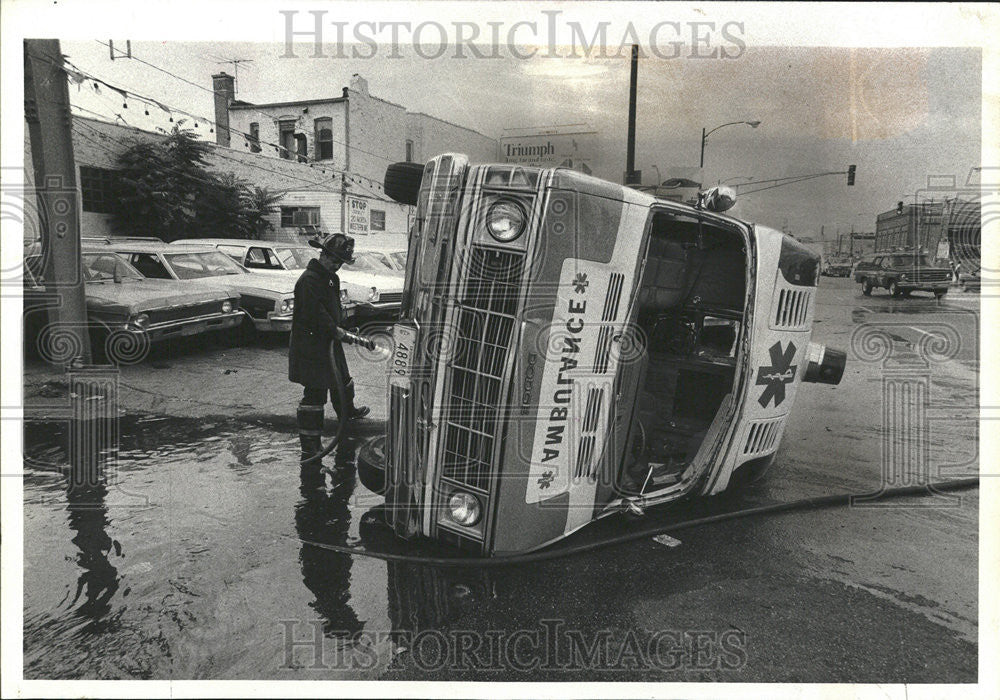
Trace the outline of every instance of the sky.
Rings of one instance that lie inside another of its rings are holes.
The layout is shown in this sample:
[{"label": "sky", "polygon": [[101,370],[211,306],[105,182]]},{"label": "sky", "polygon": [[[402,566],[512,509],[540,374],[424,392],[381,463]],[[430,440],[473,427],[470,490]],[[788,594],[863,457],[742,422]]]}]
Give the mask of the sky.
[{"label": "sky", "polygon": [[[835,237],[838,232],[874,230],[875,213],[893,208],[899,200],[939,198],[946,192],[925,192],[929,177],[947,176],[964,186],[981,153],[981,57],[977,48],[846,48],[749,46],[730,59],[667,59],[647,53],[639,62],[636,164],[646,183],[698,164],[701,130],[729,122],[760,120],[759,128],[735,124],[712,134],[706,146],[703,183],[744,182],[847,169],[849,163],[857,166],[856,186],[848,187],[842,174],[741,196],[733,212],[742,218],[788,230],[797,235]],[[213,117],[212,73],[233,70],[230,59],[249,59],[238,68],[238,99],[257,103],[339,96],[355,72],[368,79],[370,94],[498,137],[508,128],[585,123],[597,132],[595,174],[620,183],[625,165],[629,72],[628,58],[486,58],[446,56],[425,60],[411,51],[392,59],[384,49],[371,59],[312,57],[308,47],[287,58],[284,43],[132,41],[133,55],[176,75],[169,76],[135,60],[113,60],[104,40],[62,42],[63,53],[85,72],[195,114]],[[70,89],[71,102],[113,120],[118,113],[133,126],[170,128],[166,114],[154,109],[147,119],[138,103],[123,110],[121,96],[105,90],[100,95],[85,87]],[[211,138],[202,122],[198,131]]]}]

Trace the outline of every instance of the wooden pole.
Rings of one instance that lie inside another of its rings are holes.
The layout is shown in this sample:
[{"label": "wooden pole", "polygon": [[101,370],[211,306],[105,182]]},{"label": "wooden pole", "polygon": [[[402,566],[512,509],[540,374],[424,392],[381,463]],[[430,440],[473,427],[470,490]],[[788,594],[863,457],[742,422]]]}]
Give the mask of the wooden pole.
[{"label": "wooden pole", "polygon": [[38,200],[45,283],[47,291],[59,293],[60,301],[49,309],[49,322],[53,336],[72,343],[70,362],[74,360],[89,364],[91,360],[85,292],[81,260],[81,232],[71,127],[72,121],[68,94],[67,77],[62,67],[62,57],[59,40],[24,40],[25,114],[31,146],[35,188]]}]

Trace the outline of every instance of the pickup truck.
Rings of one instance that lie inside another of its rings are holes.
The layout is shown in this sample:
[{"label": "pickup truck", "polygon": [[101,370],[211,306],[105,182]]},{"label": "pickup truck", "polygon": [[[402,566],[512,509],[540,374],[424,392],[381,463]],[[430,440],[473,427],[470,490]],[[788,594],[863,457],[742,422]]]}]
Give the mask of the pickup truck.
[{"label": "pickup truck", "polygon": [[925,254],[895,253],[876,256],[870,263],[864,262],[857,264],[854,275],[855,281],[861,284],[863,295],[870,296],[874,288],[886,288],[893,297],[909,296],[912,291],[925,291],[933,293],[938,300],[948,292],[952,274],[950,268],[932,263]]}]

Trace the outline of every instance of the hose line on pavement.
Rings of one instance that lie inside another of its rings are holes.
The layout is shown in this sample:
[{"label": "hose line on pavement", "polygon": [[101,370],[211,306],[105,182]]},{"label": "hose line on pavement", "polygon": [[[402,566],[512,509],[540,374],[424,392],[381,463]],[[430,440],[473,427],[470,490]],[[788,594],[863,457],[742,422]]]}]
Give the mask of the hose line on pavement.
[{"label": "hose line on pavement", "polygon": [[350,419],[349,414],[353,406],[348,404],[346,385],[335,355],[335,346],[336,340],[331,340],[328,346],[328,354],[334,380],[334,388],[336,392],[340,408],[337,433],[322,450],[311,456],[300,461],[300,466],[308,466],[321,460],[331,453],[342,440]]},{"label": "hose line on pavement", "polygon": [[[487,558],[445,557],[419,556],[381,552],[296,538],[301,544],[347,555],[356,555],[393,562],[430,565],[446,567],[490,568],[542,562],[575,555],[672,532],[748,517],[818,509],[850,505],[856,494],[843,493],[807,498],[794,501],[760,506],[668,524],[659,525],[590,543],[507,556]],[[979,487],[979,477],[952,480],[932,485],[920,485],[887,489],[879,493],[879,498],[900,498],[910,496],[926,496],[938,493],[971,489]]]}]

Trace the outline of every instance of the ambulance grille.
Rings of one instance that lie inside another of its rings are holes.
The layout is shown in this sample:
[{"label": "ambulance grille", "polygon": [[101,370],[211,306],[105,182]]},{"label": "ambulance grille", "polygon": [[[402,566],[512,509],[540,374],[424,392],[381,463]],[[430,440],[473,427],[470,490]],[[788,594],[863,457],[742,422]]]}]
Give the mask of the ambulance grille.
[{"label": "ambulance grille", "polygon": [[751,424],[743,450],[744,456],[764,454],[774,449],[781,431],[783,418],[773,419],[774,420],[760,421]]},{"label": "ambulance grille", "polygon": [[812,291],[807,289],[780,289],[773,319],[773,328],[779,328],[792,329],[805,327],[808,319],[810,300],[811,302]]},{"label": "ambulance grille", "polygon": [[524,258],[523,253],[500,251],[474,245],[469,248],[468,271],[464,287],[456,304],[456,336],[451,360],[446,367],[447,396],[444,408],[444,446],[442,472],[444,476],[473,488],[485,491],[489,489],[494,461],[494,451],[502,431],[498,424],[504,401],[503,378],[513,336]]}]

